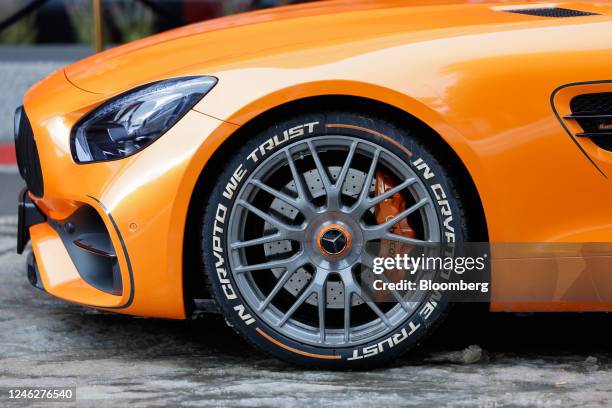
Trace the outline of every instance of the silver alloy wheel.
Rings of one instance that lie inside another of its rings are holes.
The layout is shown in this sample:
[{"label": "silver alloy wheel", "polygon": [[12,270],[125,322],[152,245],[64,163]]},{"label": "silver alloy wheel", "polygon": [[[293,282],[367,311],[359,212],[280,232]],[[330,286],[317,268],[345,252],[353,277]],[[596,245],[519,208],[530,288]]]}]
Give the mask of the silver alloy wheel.
[{"label": "silver alloy wheel", "polygon": [[[355,137],[327,135],[301,140],[283,148],[264,160],[251,174],[237,193],[228,224],[229,263],[239,291],[252,310],[272,328],[296,341],[321,347],[337,347],[364,343],[380,337],[401,325],[417,308],[420,298],[410,298],[393,291],[393,302],[376,303],[362,286],[363,271],[370,273],[375,251],[381,240],[397,242],[418,247],[436,246],[440,239],[440,227],[432,199],[427,189],[409,165],[388,149]],[[373,207],[399,192],[411,200],[406,209],[382,224],[372,223]],[[371,198],[377,169],[392,175],[397,182],[394,188]],[[390,229],[406,217],[421,226],[417,239],[392,233]],[[327,254],[321,243],[326,239],[350,240],[350,244],[334,248]]]}]

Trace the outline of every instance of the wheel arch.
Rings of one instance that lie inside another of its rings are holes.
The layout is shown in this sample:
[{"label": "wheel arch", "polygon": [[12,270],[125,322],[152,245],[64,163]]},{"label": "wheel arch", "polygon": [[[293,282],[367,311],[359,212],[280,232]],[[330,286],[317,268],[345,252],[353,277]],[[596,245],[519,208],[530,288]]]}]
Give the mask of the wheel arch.
[{"label": "wheel arch", "polygon": [[[468,218],[468,225],[472,242],[488,242],[488,226],[481,196],[473,178],[464,162],[445,138],[422,120],[400,108],[377,100],[356,96],[330,95],[321,95],[295,100],[269,109],[252,118],[239,128],[224,141],[205,164],[193,189],[188,210],[184,232],[183,259],[183,287],[187,316],[191,313],[191,299],[209,296],[204,279],[203,267],[199,261],[200,221],[204,204],[213,186],[209,181],[214,179],[227,156],[241,145],[243,138],[264,128],[277,118],[289,114],[293,115],[314,110],[343,110],[351,112],[373,115],[387,121],[400,128],[408,126],[415,130],[421,142],[439,155],[441,161],[453,176],[453,181],[465,207]],[[477,200],[467,199],[469,197],[477,197]]]}]

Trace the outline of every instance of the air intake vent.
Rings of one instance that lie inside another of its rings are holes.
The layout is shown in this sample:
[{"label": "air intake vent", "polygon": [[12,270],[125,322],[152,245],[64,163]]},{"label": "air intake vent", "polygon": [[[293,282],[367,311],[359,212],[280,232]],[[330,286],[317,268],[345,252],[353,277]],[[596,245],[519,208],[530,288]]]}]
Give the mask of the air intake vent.
[{"label": "air intake vent", "polygon": [[573,98],[570,103],[570,107],[572,114],[565,116],[565,119],[575,120],[584,131],[576,134],[577,137],[589,137],[597,145],[603,149],[612,151],[612,91],[605,93],[596,93],[580,95]]},{"label": "air intake vent", "polygon": [[515,9],[507,9],[503,11],[505,11],[513,13],[544,17],[556,18],[575,17],[586,16],[599,15],[596,13],[588,12],[576,10],[561,8],[553,7],[547,8],[537,8]]},{"label": "air intake vent", "polygon": [[[99,290],[115,295],[121,295],[123,291],[121,273],[116,254],[110,236],[100,215],[91,207],[87,205],[83,205],[67,219],[59,222],[50,220],[49,224],[54,228],[60,237],[70,257],[80,276],[89,284]],[[72,224],[70,228],[66,228],[68,224]]]}]

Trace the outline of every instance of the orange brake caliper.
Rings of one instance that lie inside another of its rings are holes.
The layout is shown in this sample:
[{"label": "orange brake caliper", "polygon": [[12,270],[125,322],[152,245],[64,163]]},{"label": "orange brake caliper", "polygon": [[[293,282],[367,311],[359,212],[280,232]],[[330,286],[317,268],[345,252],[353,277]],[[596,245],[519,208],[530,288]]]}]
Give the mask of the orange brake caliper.
[{"label": "orange brake caliper", "polygon": [[[376,224],[381,224],[392,218],[406,209],[406,201],[400,192],[380,202],[375,208]],[[393,257],[397,254],[403,255],[409,253],[411,249],[410,245],[388,240],[381,240],[380,244],[379,257]],[[376,173],[375,195],[380,195],[396,186],[390,176],[379,170]],[[403,236],[413,238],[415,237],[415,232],[409,224],[407,219],[403,219],[392,227],[392,233]],[[404,275],[404,271],[400,270],[387,270],[384,274],[390,282],[398,282]],[[377,291],[375,295],[377,301],[384,301],[387,297],[385,291]]]}]

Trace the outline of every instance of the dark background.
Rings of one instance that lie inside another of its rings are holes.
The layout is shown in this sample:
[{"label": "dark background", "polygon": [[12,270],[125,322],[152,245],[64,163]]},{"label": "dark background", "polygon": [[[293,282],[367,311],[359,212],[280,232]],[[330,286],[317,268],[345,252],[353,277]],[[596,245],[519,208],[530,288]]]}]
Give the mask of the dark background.
[{"label": "dark background", "polygon": [[[105,44],[120,44],[183,25],[231,14],[252,10],[304,2],[303,0],[150,0],[103,0],[105,35]],[[92,43],[92,0],[1,0],[0,5],[0,44],[65,44]],[[3,29],[1,23],[29,5],[33,11]]]}]

